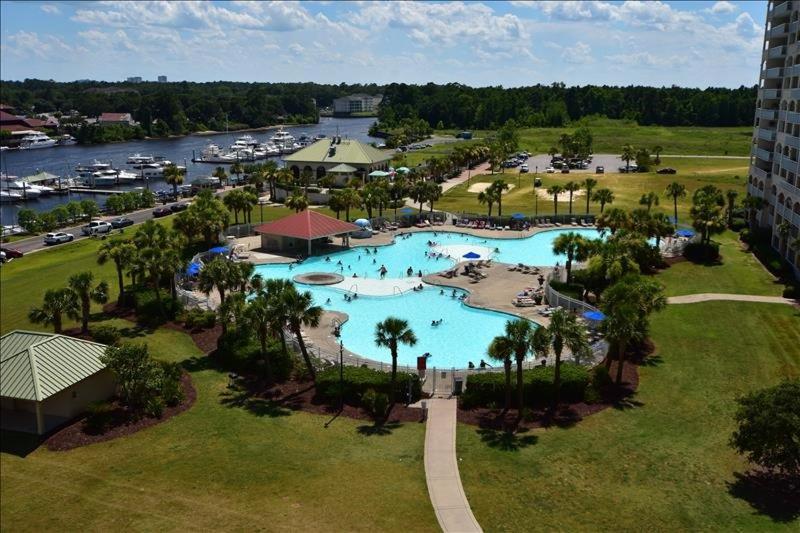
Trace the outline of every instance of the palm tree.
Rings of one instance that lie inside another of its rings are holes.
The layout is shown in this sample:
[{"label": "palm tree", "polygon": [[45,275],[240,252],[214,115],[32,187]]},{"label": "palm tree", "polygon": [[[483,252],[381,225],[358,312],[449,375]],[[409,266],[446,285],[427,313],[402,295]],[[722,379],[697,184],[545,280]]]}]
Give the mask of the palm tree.
[{"label": "palm tree", "polygon": [[646,206],[647,211],[649,214],[653,205],[658,206],[659,204],[659,198],[656,193],[652,191],[642,195],[639,201],[639,205]]},{"label": "palm tree", "polygon": [[426,198],[429,204],[430,211],[431,217],[433,212],[434,206],[434,202],[439,200],[441,198],[443,189],[441,185],[432,181],[428,181],[430,182],[426,182],[427,191],[426,192]]},{"label": "palm tree", "polygon": [[586,213],[588,216],[590,209],[590,201],[592,196],[592,192],[594,188],[598,183],[598,181],[592,178],[586,178],[583,183],[583,187],[586,191]]},{"label": "palm tree", "polygon": [[98,250],[97,262],[101,265],[105,264],[109,259],[113,261],[117,270],[119,289],[119,296],[118,301],[122,301],[125,293],[124,288],[124,284],[123,269],[129,265],[135,256],[137,249],[130,241],[119,239],[105,240]]},{"label": "palm tree", "polygon": [[[601,325],[601,329],[606,336],[617,348],[618,367],[615,381],[619,385],[622,379],[622,372],[628,345],[631,341],[640,338],[641,334],[639,327],[638,316],[637,311],[634,306],[627,304],[616,306],[612,312],[606,312],[605,317]],[[606,368],[610,367],[611,359],[609,354],[606,359]]]},{"label": "palm tree", "polygon": [[620,158],[626,162],[626,171],[630,171],[630,161],[635,159],[637,151],[632,145],[628,144],[622,147],[621,154]]},{"label": "palm tree", "polygon": [[424,180],[420,180],[415,183],[411,188],[410,192],[410,196],[412,200],[419,203],[419,212],[422,213],[423,209],[423,204],[428,198],[429,189]]},{"label": "palm tree", "polygon": [[292,209],[297,213],[306,209],[307,209],[309,204],[307,196],[300,193],[300,191],[296,189],[292,194],[292,195],[287,198],[285,202],[286,207]]},{"label": "palm tree", "polygon": [[678,220],[677,209],[677,205],[678,199],[687,196],[686,188],[684,185],[678,182],[672,182],[666,187],[665,192],[666,196],[673,198],[674,216],[674,222],[677,226]]},{"label": "palm tree", "polygon": [[739,193],[734,190],[730,189],[726,191],[727,207],[727,216],[728,227],[732,226],[733,215],[735,207],[735,203]]},{"label": "palm tree", "polygon": [[603,214],[605,205],[613,203],[614,199],[614,194],[610,189],[606,188],[601,188],[594,192],[592,196],[592,201],[595,202],[600,203],[600,214]]},{"label": "palm tree", "polygon": [[228,175],[225,170],[223,166],[218,166],[212,174],[213,177],[217,177],[220,181],[223,186],[227,184],[228,179]]},{"label": "palm tree", "polygon": [[547,193],[553,196],[554,206],[554,215],[557,216],[558,214],[558,195],[564,192],[564,187],[557,185],[553,185],[547,189]]},{"label": "palm tree", "polygon": [[340,215],[341,211],[345,209],[345,206],[341,196],[338,192],[331,192],[328,203],[328,207],[336,213],[336,218],[340,220]]},{"label": "palm tree", "polygon": [[254,331],[260,343],[260,355],[265,367],[266,377],[269,383],[273,380],[273,375],[272,366],[267,348],[267,342],[273,330],[274,316],[275,309],[271,303],[267,293],[263,292],[257,294],[246,306],[244,312],[244,318],[246,326],[252,331]]},{"label": "palm tree", "polygon": [[174,164],[170,164],[165,167],[163,171],[163,176],[165,181],[173,186],[173,193],[177,198],[178,190],[178,186],[182,184],[184,180],[185,169],[180,168]]},{"label": "palm tree", "polygon": [[671,222],[666,214],[662,213],[654,213],[651,217],[651,236],[656,237],[656,248],[660,247],[661,239],[673,235],[675,231],[675,227]]},{"label": "palm tree", "polygon": [[572,264],[574,260],[583,261],[587,259],[589,251],[589,241],[579,234],[574,232],[569,232],[559,235],[553,242],[553,254],[567,255],[566,265],[567,279],[567,283],[571,283],[571,278]]},{"label": "palm tree", "polygon": [[564,347],[567,346],[570,350],[576,356],[586,350],[588,346],[588,342],[585,330],[581,324],[577,321],[577,316],[562,308],[558,308],[552,315],[548,329],[552,342],[553,350],[555,357],[554,389],[553,406],[554,410],[560,402],[561,376],[560,368],[561,364],[561,355]]},{"label": "palm tree", "polygon": [[240,183],[240,177],[243,172],[243,167],[241,163],[237,161],[232,164],[230,168],[230,172],[231,174],[235,174],[237,177],[236,184]]},{"label": "palm tree", "polygon": [[539,326],[534,331],[530,341],[530,350],[534,357],[541,357],[546,359],[549,352],[552,339],[550,332],[546,327]]},{"label": "palm tree", "polygon": [[358,191],[352,188],[345,188],[339,193],[345,209],[346,220],[350,221],[350,208],[358,208],[361,204],[361,197]]},{"label": "palm tree", "polygon": [[221,304],[225,302],[226,295],[226,291],[233,288],[234,282],[234,274],[231,270],[236,266],[232,262],[220,256],[218,256],[203,266],[198,276],[198,287],[200,291],[207,295],[216,289],[219,295]]},{"label": "palm tree", "polygon": [[223,203],[229,210],[233,212],[234,216],[234,221],[235,225],[239,225],[238,219],[238,215],[242,205],[242,198],[243,190],[233,190],[226,194],[222,199]]},{"label": "palm tree", "polygon": [[502,217],[502,195],[503,191],[509,190],[509,186],[504,180],[498,179],[491,184],[489,188],[490,192],[493,196],[498,206],[498,217]]},{"label": "palm tree", "polygon": [[627,227],[630,222],[630,218],[627,212],[620,208],[611,208],[608,212],[604,213],[597,219],[596,224],[598,229],[609,228],[612,235],[613,235],[620,229]]},{"label": "palm tree", "polygon": [[559,153],[558,150],[558,148],[554,146],[552,146],[548,149],[547,154],[551,156],[551,159]]},{"label": "palm tree", "polygon": [[663,150],[663,147],[659,145],[655,145],[652,150],[655,155],[655,164],[659,166],[661,162],[660,158],[660,154]]},{"label": "palm tree", "polygon": [[581,184],[573,181],[568,181],[564,186],[565,191],[569,192],[569,214],[572,214],[573,196],[574,192],[581,190]]},{"label": "palm tree", "polygon": [[516,362],[517,392],[517,406],[521,414],[524,405],[523,364],[529,349],[533,328],[531,322],[525,319],[519,319],[512,321],[507,321],[505,327],[505,336],[513,352]]},{"label": "palm tree", "polygon": [[755,225],[755,220],[757,211],[761,209],[764,205],[764,199],[756,196],[748,195],[743,201],[743,206],[747,209],[748,213],[748,221],[751,228]]},{"label": "palm tree", "polygon": [[725,227],[725,220],[722,212],[722,208],[725,204],[725,200],[721,191],[715,185],[707,185],[695,191],[693,195],[693,204],[690,210],[690,214],[693,220],[693,227],[701,233],[701,243],[709,244],[711,239],[711,235],[722,232]]},{"label": "palm tree", "polygon": [[507,411],[511,408],[511,368],[512,364],[511,357],[513,353],[513,348],[510,343],[508,338],[504,336],[498,336],[493,339],[488,347],[487,352],[488,357],[493,360],[502,362],[504,367],[505,377],[505,405],[504,410]]},{"label": "palm tree", "polygon": [[35,324],[53,325],[55,334],[61,334],[63,326],[62,319],[65,316],[73,320],[78,320],[80,307],[76,293],[69,288],[63,288],[59,289],[48,289],[45,294],[43,301],[42,307],[31,309],[28,315],[28,319]]},{"label": "palm tree", "polygon": [[81,332],[85,334],[89,331],[88,325],[92,301],[101,304],[106,303],[108,299],[108,282],[102,281],[96,286],[91,286],[95,275],[90,271],[84,271],[72,275],[68,280],[69,288],[74,291],[81,305]]},{"label": "palm tree", "polygon": [[781,255],[784,255],[786,248],[788,244],[788,238],[790,234],[791,230],[791,225],[784,219],[775,229],[775,230],[780,239],[780,243]]},{"label": "palm tree", "polygon": [[283,304],[290,330],[294,333],[306,364],[312,381],[316,382],[316,374],[304,341],[301,330],[302,325],[309,327],[318,327],[322,313],[322,308],[318,306],[313,305],[313,297],[309,291],[301,293],[297,291],[294,285],[288,285],[282,294]]},{"label": "palm tree", "polygon": [[387,317],[384,321],[380,322],[376,325],[375,336],[375,344],[380,347],[388,347],[391,353],[392,361],[391,383],[390,396],[390,406],[395,403],[398,344],[401,343],[409,346],[413,346],[417,343],[417,338],[407,321],[399,318],[391,317]]},{"label": "palm tree", "polygon": [[492,215],[492,208],[495,201],[495,197],[492,191],[487,189],[479,193],[477,197],[478,203],[481,205],[487,204],[488,208],[488,216],[491,217]]}]

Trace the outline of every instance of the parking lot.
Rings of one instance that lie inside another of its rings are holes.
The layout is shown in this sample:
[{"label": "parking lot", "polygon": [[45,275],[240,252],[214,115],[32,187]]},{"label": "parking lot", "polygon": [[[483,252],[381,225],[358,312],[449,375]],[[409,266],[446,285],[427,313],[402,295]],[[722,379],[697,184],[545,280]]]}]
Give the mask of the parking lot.
[{"label": "parking lot", "polygon": [[[617,155],[607,154],[595,154],[588,169],[570,169],[570,173],[583,174],[594,174],[597,166],[603,166],[606,173],[618,172],[618,167],[626,165]],[[530,173],[536,173],[538,168],[538,173],[544,173],[546,168],[550,166],[551,156],[545,154],[540,155],[535,155],[528,158],[527,163]],[[507,169],[508,172],[513,172],[520,167],[516,167],[516,169]],[[562,172],[557,169],[556,173]]]}]

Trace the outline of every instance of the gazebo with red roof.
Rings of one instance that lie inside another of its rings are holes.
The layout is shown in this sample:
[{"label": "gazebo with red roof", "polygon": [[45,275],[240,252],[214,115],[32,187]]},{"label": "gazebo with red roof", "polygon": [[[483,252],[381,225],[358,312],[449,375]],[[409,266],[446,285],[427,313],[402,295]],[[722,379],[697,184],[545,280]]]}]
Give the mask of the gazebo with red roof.
[{"label": "gazebo with red roof", "polygon": [[326,244],[329,237],[342,235],[344,244],[349,245],[349,233],[362,229],[357,225],[336,219],[309,209],[303,211],[272,222],[261,224],[255,228],[255,232],[261,235],[261,247],[266,251],[298,251],[305,244],[309,257],[312,253],[312,245],[316,241],[320,244]]}]

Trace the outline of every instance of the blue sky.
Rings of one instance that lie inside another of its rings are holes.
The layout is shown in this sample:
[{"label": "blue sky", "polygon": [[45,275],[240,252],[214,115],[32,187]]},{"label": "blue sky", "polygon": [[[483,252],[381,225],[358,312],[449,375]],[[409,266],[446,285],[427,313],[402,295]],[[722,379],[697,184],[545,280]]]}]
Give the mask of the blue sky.
[{"label": "blue sky", "polygon": [[85,78],[114,81],[137,75],[150,80],[163,73],[171,80],[208,81],[214,80],[265,81],[460,83],[476,86],[496,85],[517,86],[537,83],[678,85],[696,87],[754,85],[757,81],[767,2],[636,2],[577,1],[567,2],[258,2],[241,1],[215,2],[74,1],[22,2],[0,1],[0,78],[5,79],[41,78],[65,81]]}]

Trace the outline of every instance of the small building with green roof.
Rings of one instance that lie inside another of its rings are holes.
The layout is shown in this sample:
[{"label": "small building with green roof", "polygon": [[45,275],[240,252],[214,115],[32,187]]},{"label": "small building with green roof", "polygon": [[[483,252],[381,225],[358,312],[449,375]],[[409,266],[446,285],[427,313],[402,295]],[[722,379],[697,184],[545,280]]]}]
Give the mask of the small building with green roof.
[{"label": "small building with green roof", "polygon": [[0,427],[5,430],[20,431],[42,435],[85,412],[89,403],[109,398],[114,392],[115,381],[112,373],[100,360],[106,349],[106,345],[62,335],[38,332],[15,330],[0,337]]},{"label": "small building with green roof", "polygon": [[368,144],[352,139],[346,139],[339,137],[333,137],[320,140],[298,151],[283,158],[286,165],[291,171],[296,179],[300,177],[302,173],[312,172],[313,179],[318,180],[330,172],[338,184],[344,184],[349,178],[354,176],[366,181],[368,174],[376,170],[388,171],[390,161],[393,155],[390,151],[379,150]]}]

